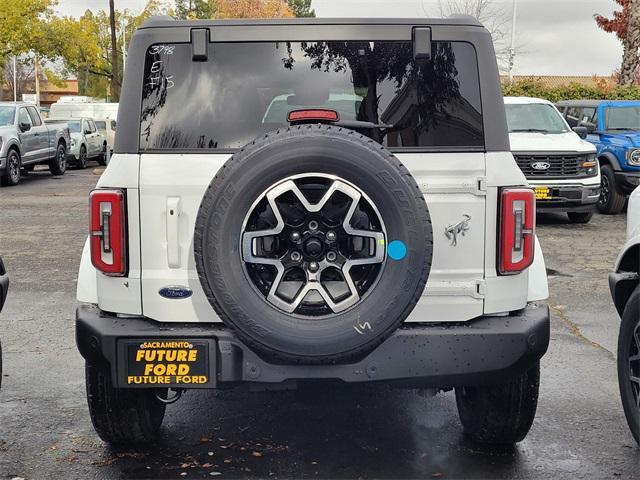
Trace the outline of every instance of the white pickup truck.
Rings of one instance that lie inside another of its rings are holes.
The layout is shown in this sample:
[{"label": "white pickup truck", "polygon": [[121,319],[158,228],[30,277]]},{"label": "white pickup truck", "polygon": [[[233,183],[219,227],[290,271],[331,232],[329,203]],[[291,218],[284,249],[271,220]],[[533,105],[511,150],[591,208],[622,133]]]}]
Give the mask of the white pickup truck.
[{"label": "white pickup truck", "polygon": [[572,130],[560,113],[552,103],[544,99],[525,97],[504,97],[511,149],[517,163],[530,184],[535,188],[538,211],[566,212],[571,222],[578,223],[588,223],[593,216],[600,194],[600,174],[595,147],[580,136],[586,137],[587,128],[577,127]]}]

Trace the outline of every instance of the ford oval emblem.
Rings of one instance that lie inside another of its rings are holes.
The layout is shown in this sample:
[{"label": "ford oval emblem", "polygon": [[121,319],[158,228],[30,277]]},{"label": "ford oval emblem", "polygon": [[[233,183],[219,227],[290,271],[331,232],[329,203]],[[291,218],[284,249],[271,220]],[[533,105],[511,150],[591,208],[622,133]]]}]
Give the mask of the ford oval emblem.
[{"label": "ford oval emblem", "polygon": [[550,163],[541,161],[539,162],[535,162],[531,165],[534,170],[542,171],[546,171],[547,170],[551,167]]},{"label": "ford oval emblem", "polygon": [[159,293],[162,297],[170,299],[183,299],[188,298],[193,294],[192,290],[186,287],[180,286],[168,286],[160,289]]}]

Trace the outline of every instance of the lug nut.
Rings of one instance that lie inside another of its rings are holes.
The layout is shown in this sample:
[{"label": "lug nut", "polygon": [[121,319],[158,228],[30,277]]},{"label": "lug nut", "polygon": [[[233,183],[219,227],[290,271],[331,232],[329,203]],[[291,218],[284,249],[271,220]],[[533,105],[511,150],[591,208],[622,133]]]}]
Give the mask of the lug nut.
[{"label": "lug nut", "polygon": [[299,262],[302,258],[302,255],[299,253],[301,252],[293,251],[290,256],[291,260],[295,262]]},{"label": "lug nut", "polygon": [[337,237],[336,233],[333,231],[328,231],[326,234],[326,239],[331,242],[335,241]]},{"label": "lug nut", "polygon": [[328,261],[332,262],[336,260],[337,256],[335,252],[331,251],[327,253],[326,257]]},{"label": "lug nut", "polygon": [[317,230],[318,228],[318,222],[314,220],[313,220],[309,222],[309,229],[313,231]]},{"label": "lug nut", "polygon": [[301,238],[301,236],[299,232],[295,231],[291,233],[290,236],[291,241],[295,242],[299,242]]},{"label": "lug nut", "polygon": [[310,262],[308,267],[311,272],[316,272],[319,268],[319,264],[316,262]]}]

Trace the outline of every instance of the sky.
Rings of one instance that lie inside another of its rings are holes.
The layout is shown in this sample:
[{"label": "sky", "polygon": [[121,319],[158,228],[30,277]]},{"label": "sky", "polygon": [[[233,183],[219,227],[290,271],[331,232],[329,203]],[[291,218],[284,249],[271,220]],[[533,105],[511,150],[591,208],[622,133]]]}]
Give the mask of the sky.
[{"label": "sky", "polygon": [[[517,0],[516,42],[518,53],[515,59],[514,74],[535,75],[609,75],[620,66],[622,55],[622,46],[613,34],[609,34],[597,28],[593,15],[599,13],[609,17],[617,5],[613,0]],[[317,17],[411,17],[440,16],[440,3],[446,8],[447,0],[312,0]],[[59,0],[57,9],[60,14],[78,16],[88,9],[99,10],[108,8],[108,0]],[[495,15],[504,19],[503,30],[510,36],[513,0],[493,0]],[[116,9],[127,8],[135,12],[143,8],[147,0],[115,0]]]}]

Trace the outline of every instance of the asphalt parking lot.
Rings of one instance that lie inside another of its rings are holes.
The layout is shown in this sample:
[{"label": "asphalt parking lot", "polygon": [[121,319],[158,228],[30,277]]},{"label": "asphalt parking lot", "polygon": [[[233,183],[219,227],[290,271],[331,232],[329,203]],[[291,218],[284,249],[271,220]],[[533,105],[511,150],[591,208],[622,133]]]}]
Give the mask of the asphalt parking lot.
[{"label": "asphalt parking lot", "polygon": [[192,391],[168,409],[161,442],[153,447],[115,450],[105,446],[93,432],[86,406],[83,363],[74,343],[75,280],[87,224],[87,193],[96,183],[98,170],[70,171],[63,177],[53,178],[44,170],[27,175],[18,187],[0,189],[0,250],[12,279],[8,302],[0,317],[0,333],[4,355],[4,375],[0,397],[0,478],[237,478],[242,477],[303,478],[639,478],[640,452],[627,429],[619,401],[614,355],[619,321],[608,292],[607,275],[624,240],[625,216],[596,216],[589,225],[571,225],[563,215],[541,215],[538,232],[550,274],[552,321],[552,345],[543,362],[541,393],[537,418],[527,440],[510,449],[481,449],[463,439],[452,392],[431,397],[415,391],[369,389],[365,391],[331,390],[267,393]]}]

